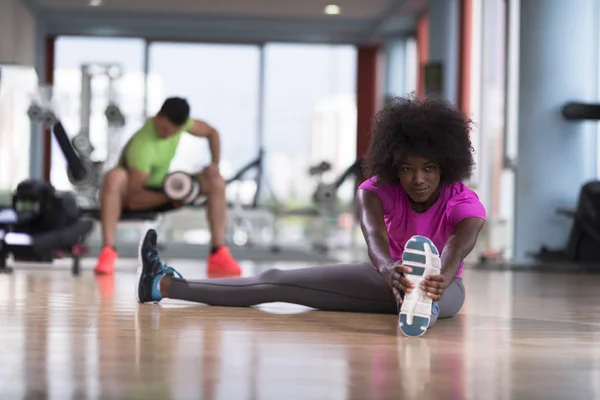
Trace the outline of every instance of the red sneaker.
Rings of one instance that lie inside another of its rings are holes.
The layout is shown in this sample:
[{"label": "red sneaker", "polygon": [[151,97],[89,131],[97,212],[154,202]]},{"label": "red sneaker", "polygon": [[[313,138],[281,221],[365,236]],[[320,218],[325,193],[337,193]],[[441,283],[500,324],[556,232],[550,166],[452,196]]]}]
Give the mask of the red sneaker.
[{"label": "red sneaker", "polygon": [[226,246],[221,246],[214,254],[210,254],[207,261],[208,266],[208,270],[207,272],[209,277],[216,277],[237,276],[241,275],[241,268],[235,260]]},{"label": "red sneaker", "polygon": [[98,257],[97,263],[94,269],[94,273],[102,275],[114,273],[116,261],[118,257],[118,254],[113,247],[105,246],[101,251]]}]

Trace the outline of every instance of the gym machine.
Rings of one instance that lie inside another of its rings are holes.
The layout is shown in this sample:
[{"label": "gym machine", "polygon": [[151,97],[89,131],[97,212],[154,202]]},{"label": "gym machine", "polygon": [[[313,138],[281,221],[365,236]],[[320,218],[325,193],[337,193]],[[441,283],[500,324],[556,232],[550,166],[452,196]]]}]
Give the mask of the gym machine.
[{"label": "gym machine", "polygon": [[[93,149],[89,140],[89,129],[85,128],[81,133],[70,140],[58,114],[58,109],[52,96],[52,88],[46,86],[40,88],[39,92],[33,97],[32,102],[27,112],[29,119],[35,123],[40,123],[43,128],[50,130],[56,141],[66,161],[67,174],[76,194],[78,206],[82,208],[82,213],[95,219],[99,218],[97,203],[94,199],[93,204],[81,198],[81,194],[86,194],[93,188],[95,198],[100,187],[102,176],[102,162],[92,161],[91,156]],[[121,127],[125,120],[115,103],[110,103],[105,113],[110,120],[108,126]],[[147,220],[156,218],[156,213],[142,212],[130,212],[122,216],[121,220]],[[89,111],[84,110],[81,115],[87,115],[89,121]]]},{"label": "gym machine", "polygon": [[[572,228],[565,248],[560,250],[554,250],[542,247],[538,253],[531,255],[539,261],[561,261],[594,262],[600,261],[600,181],[592,181],[583,185],[580,191],[577,208],[573,210],[561,208],[556,209],[557,214],[573,220]],[[600,104],[576,102],[568,102],[561,109],[561,114],[565,120],[574,123],[600,120]]]},{"label": "gym machine", "polygon": [[[71,256],[73,260],[72,273],[76,276],[80,271],[80,260],[88,251],[84,243],[93,228],[93,222],[83,217],[74,194],[70,192],[57,192],[51,184],[40,180],[25,180],[18,185],[12,197],[12,205],[3,207],[0,213],[0,273],[9,273],[13,271],[5,264],[11,253],[16,261],[35,262],[50,262],[63,256]],[[45,128],[52,132],[66,159],[68,175],[72,181],[78,184],[85,184],[92,179],[93,173],[89,166],[80,159],[72,147],[67,134],[57,115],[56,108],[52,101],[51,89],[43,86],[33,101],[27,112],[32,122],[39,122]]]},{"label": "gym machine", "polygon": [[[40,181],[27,180],[20,183],[14,194],[12,207],[1,207],[0,212],[0,273],[11,273],[13,269],[7,266],[8,257],[12,254],[14,260],[19,262],[50,263],[56,258],[71,257],[72,261],[71,271],[73,275],[80,275],[80,261],[87,253],[86,239],[93,229],[93,220],[81,218],[74,198],[70,192],[54,192],[52,186]],[[48,196],[40,196],[41,192],[34,191],[38,187],[50,188]]]},{"label": "gym machine", "polygon": [[52,88],[46,86],[41,88],[34,98],[27,112],[29,119],[34,123],[39,123],[44,128],[50,130],[53,134],[67,162],[67,174],[71,182],[76,186],[81,186],[89,184],[94,178],[92,166],[82,160],[77,154],[71,144],[65,129],[57,114],[57,109],[52,98]]},{"label": "gym machine", "polygon": [[326,253],[330,250],[326,240],[330,237],[330,233],[328,221],[340,212],[338,205],[338,192],[341,186],[351,177],[358,179],[362,176],[362,160],[358,159],[351,165],[338,177],[331,182],[327,183],[323,181],[323,175],[332,169],[331,164],[325,161],[310,167],[308,171],[309,176],[317,178],[317,185],[312,197],[314,207],[291,209],[283,209],[278,207],[276,214],[278,218],[293,216],[309,217],[318,221],[318,227],[314,230],[319,234],[313,241],[313,249],[322,253]]},{"label": "gym machine", "polygon": [[[122,68],[115,64],[82,64],[81,69],[81,96],[80,119],[80,131],[71,141],[73,147],[83,162],[92,172],[92,179],[82,183],[78,183],[69,176],[69,180],[73,184],[80,203],[88,208],[98,207],[98,196],[104,173],[115,164],[120,148],[121,129],[126,124],[126,119],[118,105],[118,95],[116,87],[122,75]],[[106,158],[102,160],[93,160],[93,154],[95,150],[90,139],[90,123],[92,103],[92,85],[94,78],[105,77],[108,81],[107,95],[108,103],[104,113],[107,121],[107,143]]]},{"label": "gym machine", "polygon": [[318,182],[317,187],[313,195],[313,200],[317,209],[327,212],[333,211],[335,209],[338,191],[344,182],[349,178],[353,176],[356,178],[360,177],[362,173],[362,160],[357,160],[351,165],[336,179],[330,183],[323,182],[322,175],[326,172],[330,171],[332,167],[329,163],[323,162],[316,166],[310,168],[308,173],[312,176],[318,176]]},{"label": "gym machine", "polygon": [[[106,165],[110,165],[110,157],[119,154],[119,129],[123,127],[126,121],[116,101],[117,96],[115,87],[118,80],[121,76],[121,67],[110,64],[87,64],[81,66],[82,80],[81,85],[80,132],[71,141],[57,115],[58,109],[52,98],[52,87],[42,87],[37,95],[33,99],[27,114],[33,123],[41,123],[45,128],[53,130],[56,139],[67,161],[67,176],[74,188],[79,204],[86,208],[98,207],[98,195]],[[91,95],[92,81],[97,76],[108,76],[108,95],[109,101],[104,113],[108,123],[107,160],[103,161],[95,161],[92,157],[94,150],[90,138]]]}]

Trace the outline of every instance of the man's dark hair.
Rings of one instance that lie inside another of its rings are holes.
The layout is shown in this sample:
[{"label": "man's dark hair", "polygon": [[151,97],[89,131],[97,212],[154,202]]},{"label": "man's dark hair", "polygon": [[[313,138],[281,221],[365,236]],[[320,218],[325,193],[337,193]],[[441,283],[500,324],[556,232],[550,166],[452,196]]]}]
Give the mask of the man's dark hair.
[{"label": "man's dark hair", "polygon": [[188,103],[185,99],[177,97],[173,97],[166,99],[158,113],[164,116],[172,123],[177,126],[185,124],[189,117],[190,113],[190,107]]},{"label": "man's dark hair", "polygon": [[474,167],[473,149],[470,137],[472,121],[449,103],[439,98],[428,98],[420,101],[413,96],[389,99],[388,104],[374,117],[374,131],[363,164],[365,177],[377,176],[386,183],[400,183],[397,175],[399,166],[408,156],[420,156],[439,164],[442,175],[442,183],[453,183],[468,178]]}]

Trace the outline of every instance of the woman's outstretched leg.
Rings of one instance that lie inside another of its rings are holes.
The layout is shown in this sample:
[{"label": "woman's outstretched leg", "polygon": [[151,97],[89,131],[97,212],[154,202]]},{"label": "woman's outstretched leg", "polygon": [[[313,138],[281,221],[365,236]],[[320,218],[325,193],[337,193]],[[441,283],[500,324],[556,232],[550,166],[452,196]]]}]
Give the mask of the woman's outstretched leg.
[{"label": "woman's outstretched leg", "polygon": [[139,302],[158,302],[164,297],[219,306],[247,307],[270,302],[288,302],[326,311],[338,311],[394,314],[398,312],[396,301],[389,287],[380,274],[368,263],[331,266],[321,266],[285,271],[273,269],[255,277],[214,279],[190,281],[175,277],[176,271],[160,262],[156,246],[156,233],[150,229],[141,243],[140,250],[138,272],[139,280],[137,296]]}]

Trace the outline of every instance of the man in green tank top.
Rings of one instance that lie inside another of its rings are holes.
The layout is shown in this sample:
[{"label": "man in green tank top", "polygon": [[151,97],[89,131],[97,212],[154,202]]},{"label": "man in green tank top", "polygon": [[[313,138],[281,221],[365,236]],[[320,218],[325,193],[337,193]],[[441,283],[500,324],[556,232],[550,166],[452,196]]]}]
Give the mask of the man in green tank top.
[{"label": "man in green tank top", "polygon": [[175,155],[182,134],[186,133],[209,141],[209,146],[212,158],[211,163],[198,174],[201,187],[201,194],[207,198],[207,217],[211,233],[211,252],[207,260],[209,273],[231,275],[240,274],[240,268],[224,244],[227,207],[225,195],[225,182],[219,172],[218,166],[220,159],[220,136],[216,129],[205,122],[190,118],[190,108],[186,100],[181,98],[168,98],[154,117],[148,119],[145,123],[130,139],[124,147],[117,166],[104,176],[100,197],[100,217],[103,245],[94,270],[96,274],[113,274],[118,256],[114,242],[117,225],[123,210],[150,210],[163,213],[177,207],[164,194],[161,187]]}]

